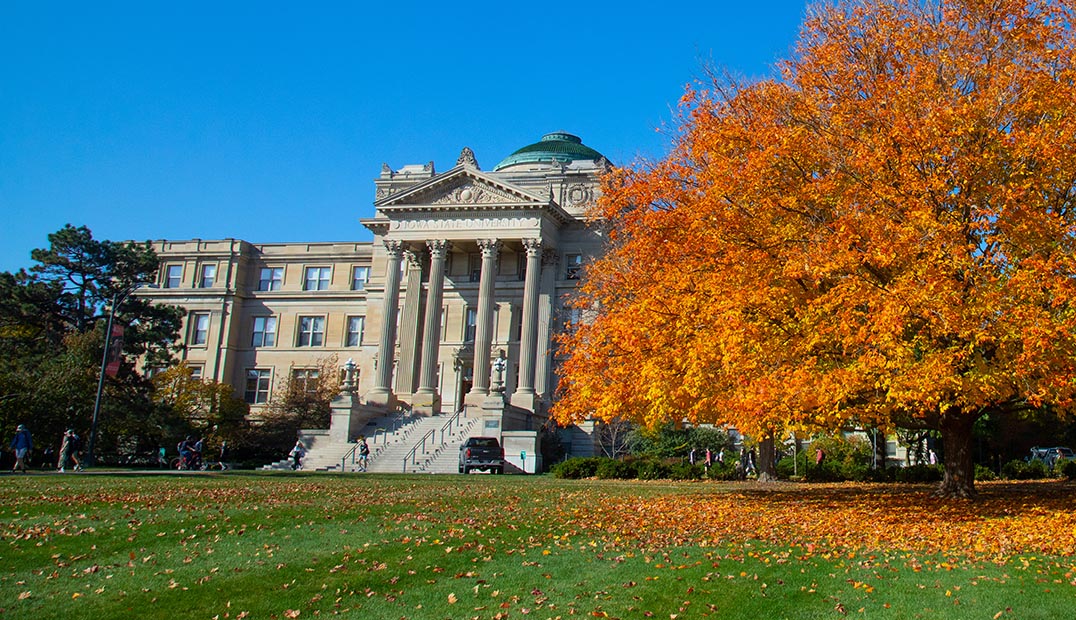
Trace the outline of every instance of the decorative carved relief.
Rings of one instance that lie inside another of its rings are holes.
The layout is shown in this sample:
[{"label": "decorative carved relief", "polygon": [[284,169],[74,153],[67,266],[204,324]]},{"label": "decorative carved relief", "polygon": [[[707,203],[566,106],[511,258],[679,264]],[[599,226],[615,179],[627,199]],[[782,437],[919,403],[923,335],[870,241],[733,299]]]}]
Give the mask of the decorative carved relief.
[{"label": "decorative carved relief", "polygon": [[479,166],[474,153],[473,150],[468,147],[464,147],[455,165],[461,165],[465,164],[474,167],[478,170]]},{"label": "decorative carved relief", "polygon": [[433,230],[437,231],[452,230],[534,228],[540,225],[539,218],[505,217],[503,218],[476,218],[409,220],[396,220],[391,223],[392,230],[400,231]]},{"label": "decorative carved relief", "polygon": [[410,269],[420,269],[422,265],[422,252],[419,250],[411,249],[403,250],[403,254],[407,267]]},{"label": "decorative carved relief", "polygon": [[389,240],[384,240],[384,245],[388,254],[389,254],[390,258],[398,259],[400,258],[404,248],[403,242],[399,240],[391,239]]},{"label": "decorative carved relief", "polygon": [[518,202],[520,198],[516,197],[487,185],[480,185],[469,181],[457,187],[432,200],[429,204],[486,204],[510,202]]},{"label": "decorative carved relief", "polygon": [[575,184],[568,188],[567,193],[567,202],[570,206],[577,207],[585,205],[592,202],[593,192],[590,186],[583,184]]},{"label": "decorative carved relief", "polygon": [[543,241],[540,239],[527,238],[522,240],[522,244],[526,250],[528,257],[533,256],[537,256],[542,250]]},{"label": "decorative carved relief", "polygon": [[548,248],[543,250],[542,255],[542,266],[552,266],[554,267],[560,263],[560,253],[554,248]]},{"label": "decorative carved relief", "polygon": [[503,244],[499,239],[478,239],[477,244],[481,251],[483,258],[493,257],[495,258],[498,256]]},{"label": "decorative carved relief", "polygon": [[443,259],[448,251],[451,249],[451,243],[446,240],[428,240],[426,243],[432,257],[438,257]]}]

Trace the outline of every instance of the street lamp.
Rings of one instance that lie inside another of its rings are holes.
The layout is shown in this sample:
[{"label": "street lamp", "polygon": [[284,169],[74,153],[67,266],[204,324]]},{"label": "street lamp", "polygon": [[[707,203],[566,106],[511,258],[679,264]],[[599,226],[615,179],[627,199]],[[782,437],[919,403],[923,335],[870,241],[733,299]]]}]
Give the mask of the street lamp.
[{"label": "street lamp", "polygon": [[119,291],[113,295],[106,326],[102,360],[100,367],[99,380],[93,409],[86,461],[87,466],[93,466],[95,462],[95,447],[100,409],[107,366],[109,361],[112,338],[112,329],[117,308],[134,292],[142,288],[158,288],[156,284],[145,282],[139,282]]}]

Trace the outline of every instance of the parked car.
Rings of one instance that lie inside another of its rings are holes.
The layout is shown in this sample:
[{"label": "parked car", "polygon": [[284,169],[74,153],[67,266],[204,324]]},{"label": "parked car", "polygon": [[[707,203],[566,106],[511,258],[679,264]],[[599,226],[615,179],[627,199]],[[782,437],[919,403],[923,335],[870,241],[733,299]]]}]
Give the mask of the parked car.
[{"label": "parked car", "polygon": [[1048,469],[1053,469],[1059,460],[1076,460],[1076,453],[1071,449],[1067,447],[1032,447],[1030,456],[1027,459],[1028,462],[1041,461]]},{"label": "parked car", "polygon": [[502,474],[504,470],[504,452],[496,437],[471,437],[464,442],[460,449],[459,462],[459,472],[465,474],[477,469],[497,474]]}]

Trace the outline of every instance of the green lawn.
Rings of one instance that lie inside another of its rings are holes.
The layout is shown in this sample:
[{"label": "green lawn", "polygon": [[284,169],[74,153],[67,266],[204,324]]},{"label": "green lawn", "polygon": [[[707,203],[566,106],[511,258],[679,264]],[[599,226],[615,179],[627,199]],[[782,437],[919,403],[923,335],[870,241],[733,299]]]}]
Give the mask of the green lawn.
[{"label": "green lawn", "polygon": [[[561,481],[546,477],[490,476],[340,476],[303,473],[265,474],[229,473],[198,475],[5,475],[0,484],[0,618],[61,618],[279,618],[341,615],[359,618],[705,618],[1070,618],[1076,605],[1076,563],[1068,541],[1076,537],[1076,525],[1062,507],[1076,505],[1076,489],[1070,484],[994,487],[985,503],[948,503],[931,512],[935,521],[911,514],[902,534],[902,515],[930,497],[925,487],[783,486],[770,490],[747,484]],[[930,529],[944,530],[952,523],[962,528],[932,539]]]}]

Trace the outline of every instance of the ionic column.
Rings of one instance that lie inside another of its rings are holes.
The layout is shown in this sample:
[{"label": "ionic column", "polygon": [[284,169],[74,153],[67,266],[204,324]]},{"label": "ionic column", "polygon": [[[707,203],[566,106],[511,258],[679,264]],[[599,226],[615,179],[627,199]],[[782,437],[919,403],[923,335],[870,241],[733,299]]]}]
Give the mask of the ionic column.
[{"label": "ionic column", "polygon": [[431,257],[431,263],[425,312],[419,388],[412,398],[413,410],[418,413],[439,414],[441,409],[441,400],[435,383],[441,334],[441,316],[443,297],[445,261],[451,243],[444,240],[433,240],[427,242]]},{"label": "ionic column", "polygon": [[522,323],[518,385],[511,399],[513,405],[533,410],[534,406],[534,381],[537,344],[538,302],[541,270],[542,244],[541,239],[524,239],[523,244],[526,250],[527,259],[522,314]]},{"label": "ionic column", "polygon": [[378,348],[378,360],[375,375],[375,386],[366,396],[368,403],[382,405],[390,405],[392,400],[391,381],[394,362],[394,351],[396,335],[396,316],[399,301],[400,269],[403,245],[400,241],[387,239],[384,243],[387,253],[387,262],[384,293],[382,307],[382,322]]},{"label": "ionic column", "polygon": [[469,401],[480,404],[482,398],[489,393],[490,370],[493,318],[494,285],[497,260],[502,243],[498,240],[477,240],[482,254],[482,263],[479,288],[479,296],[477,312],[473,377],[473,386],[469,393]]}]

